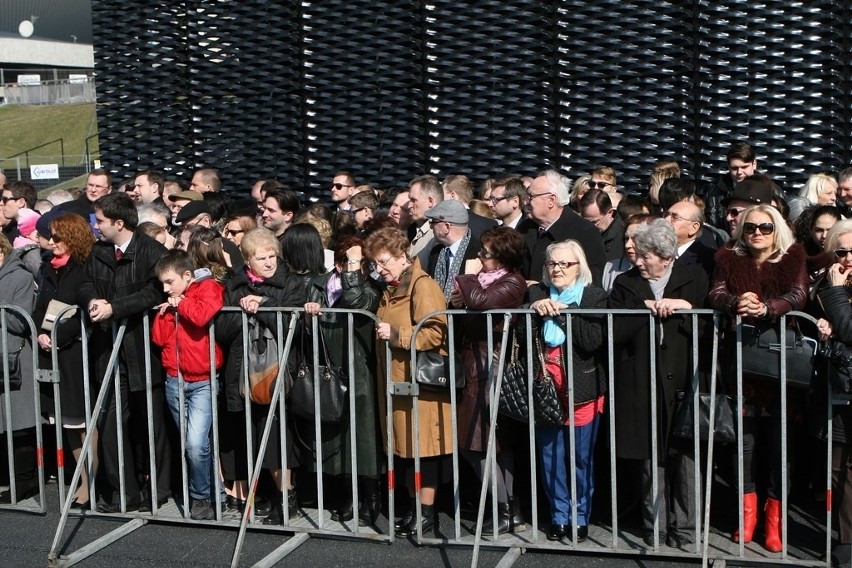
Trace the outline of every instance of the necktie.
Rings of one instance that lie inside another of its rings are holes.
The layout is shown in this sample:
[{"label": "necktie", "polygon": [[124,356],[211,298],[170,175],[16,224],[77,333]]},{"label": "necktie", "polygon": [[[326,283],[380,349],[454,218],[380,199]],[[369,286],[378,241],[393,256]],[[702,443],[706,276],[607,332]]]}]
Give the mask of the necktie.
[{"label": "necktie", "polygon": [[450,249],[446,247],[445,252],[446,252],[445,257],[445,268],[447,277],[447,281],[451,279],[451,274],[450,270],[452,263],[452,253]]},{"label": "necktie", "polygon": [[124,254],[121,249],[116,248],[115,251],[115,259],[116,261],[120,261],[123,258]]}]

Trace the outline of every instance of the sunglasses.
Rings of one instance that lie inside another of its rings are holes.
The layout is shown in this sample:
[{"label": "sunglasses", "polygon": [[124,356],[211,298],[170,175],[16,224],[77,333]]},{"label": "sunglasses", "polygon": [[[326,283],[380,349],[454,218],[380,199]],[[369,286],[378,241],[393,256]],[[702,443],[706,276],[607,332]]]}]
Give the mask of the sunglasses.
[{"label": "sunglasses", "polygon": [[748,222],[743,224],[743,232],[748,235],[753,235],[758,229],[761,235],[769,235],[773,233],[775,228],[774,224],[770,223],[765,223],[757,224]]},{"label": "sunglasses", "polygon": [[354,186],[340,183],[333,183],[331,186],[333,189],[338,190],[345,188],[355,187]]},{"label": "sunglasses", "polygon": [[10,201],[12,201],[18,199],[12,196],[3,196],[1,197],[0,198],[0,202],[2,202],[4,204]]},{"label": "sunglasses", "polygon": [[62,238],[61,236],[54,233],[54,234],[51,235],[49,240],[51,240],[55,243],[61,243],[63,239]]},{"label": "sunglasses", "polygon": [[744,210],[745,212],[745,208],[731,208],[727,210],[727,216],[730,217],[738,217]]},{"label": "sunglasses", "polygon": [[833,252],[836,258],[840,259],[844,259],[848,254],[852,253],[852,249],[837,249],[833,251]]},{"label": "sunglasses", "polygon": [[245,232],[245,230],[239,229],[233,229],[225,228],[224,232],[224,236],[235,236],[239,234],[241,234]]},{"label": "sunglasses", "polygon": [[615,185],[608,182],[603,181],[599,181],[595,182],[595,181],[590,180],[586,182],[590,190],[591,189],[600,189],[602,190],[609,186],[613,186]]},{"label": "sunglasses", "polygon": [[494,257],[494,253],[491,252],[484,249],[481,249],[477,254],[480,258],[487,259],[491,259]]}]

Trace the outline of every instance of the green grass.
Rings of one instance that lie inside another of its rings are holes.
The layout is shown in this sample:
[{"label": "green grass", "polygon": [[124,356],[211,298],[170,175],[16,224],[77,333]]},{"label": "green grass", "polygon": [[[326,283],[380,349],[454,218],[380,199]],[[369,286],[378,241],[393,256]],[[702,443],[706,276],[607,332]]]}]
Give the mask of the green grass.
[{"label": "green grass", "polygon": [[[81,156],[85,154],[85,139],[89,136],[97,133],[97,123],[94,102],[83,104],[65,104],[42,106],[8,105],[0,107],[0,122],[3,134],[0,138],[0,160],[56,139],[62,138],[64,142],[64,154],[69,157],[68,164],[79,161]],[[56,142],[31,153],[31,157],[61,155],[60,144]],[[97,151],[97,139],[91,139],[90,152]]]}]

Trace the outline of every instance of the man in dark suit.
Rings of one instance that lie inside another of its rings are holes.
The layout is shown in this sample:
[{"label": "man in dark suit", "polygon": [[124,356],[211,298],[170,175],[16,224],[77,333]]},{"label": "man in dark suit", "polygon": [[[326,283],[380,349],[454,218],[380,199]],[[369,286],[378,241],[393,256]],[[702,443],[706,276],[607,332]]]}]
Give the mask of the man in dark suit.
[{"label": "man in dark suit", "polygon": [[702,231],[704,220],[703,211],[694,203],[686,200],[675,203],[666,211],[664,218],[670,222],[674,229],[678,245],[676,261],[682,264],[697,266],[705,271],[709,280],[712,276],[715,265],[714,256],[717,251],[698,238]]},{"label": "man in dark suit", "polygon": [[526,207],[529,218],[522,221],[517,230],[524,234],[526,249],[526,256],[522,271],[527,280],[537,282],[541,280],[547,247],[552,243],[571,239],[579,242],[587,258],[594,284],[600,285],[603,270],[606,260],[603,242],[600,233],[593,224],[581,217],[567,206],[570,200],[569,181],[556,170],[547,170],[535,178],[527,190]]},{"label": "man in dark suit", "polygon": [[[112,323],[127,323],[117,365],[122,406],[117,406],[115,389],[111,388],[98,421],[102,448],[100,460],[113,493],[101,490],[104,501],[97,509],[101,512],[111,513],[120,511],[119,489],[121,482],[117,418],[121,420],[122,430],[125,499],[127,510],[151,510],[151,499],[156,496],[158,505],[164,504],[170,494],[170,479],[169,446],[165,429],[164,398],[161,362],[155,349],[145,354],[144,345],[145,326],[144,313],[164,300],[162,288],[154,272],[154,265],[166,249],[156,241],[140,233],[134,233],[137,222],[137,211],[131,198],[125,193],[112,193],[99,198],[93,205],[96,223],[102,239],[94,246],[85,264],[85,272],[78,296],[78,304],[85,307],[93,324],[89,343],[96,380],[113,380],[104,376],[113,346]],[[154,447],[157,475],[156,486],[149,490],[146,479],[149,473],[148,424],[153,428]],[[151,376],[150,386],[153,403],[150,417],[147,408],[146,367],[150,368]]]},{"label": "man in dark suit", "polygon": [[473,237],[472,233],[468,226],[468,212],[460,202],[448,199],[440,203],[426,212],[426,216],[433,228],[435,244],[430,250],[427,273],[431,275],[441,287],[448,302],[455,285],[455,276],[466,273],[468,261],[477,259],[481,246],[479,239]]}]

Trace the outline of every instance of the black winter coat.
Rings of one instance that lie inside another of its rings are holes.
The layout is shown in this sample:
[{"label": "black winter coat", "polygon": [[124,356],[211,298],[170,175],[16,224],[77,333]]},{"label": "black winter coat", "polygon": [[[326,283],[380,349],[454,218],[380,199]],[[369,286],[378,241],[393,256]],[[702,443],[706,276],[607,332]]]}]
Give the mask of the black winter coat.
[{"label": "black winter coat", "polygon": [[[164,300],[162,287],[154,271],[155,264],[166,250],[161,244],[142,233],[134,233],[121,261],[116,261],[114,244],[101,241],[95,244],[84,266],[85,270],[76,303],[86,310],[91,300],[106,299],[112,305],[113,315],[110,321],[92,325],[91,348],[93,371],[98,382],[102,380],[113,345],[112,322],[119,324],[126,318],[127,326],[121,350],[121,363],[127,371],[131,391],[141,391],[145,389],[144,329],[143,314]],[[151,346],[150,365],[153,385],[162,382],[162,370],[158,348]]]},{"label": "black winter coat", "polygon": [[[616,428],[616,456],[631,459],[651,459],[651,394],[649,317],[644,314],[635,316],[618,316],[614,317],[615,373],[614,411]],[[676,407],[676,391],[690,389],[692,379],[692,316],[676,314],[664,320],[654,318],[654,325],[662,324],[662,338],[659,327],[655,330],[658,343],[655,347],[656,358],[657,426],[657,439],[658,460],[666,455],[672,421]],[[702,269],[675,263],[662,297],[687,300],[696,310],[704,306],[709,288],[708,278]],[[646,310],[645,300],[653,300],[654,296],[648,281],[641,277],[636,267],[616,277],[610,297],[609,307],[613,309],[627,309]]]},{"label": "black winter coat", "polygon": [[[825,313],[824,317],[831,322],[834,338],[844,343],[847,347],[852,346],[852,303],[852,288],[841,286],[826,286],[818,292],[819,302]],[[827,384],[824,374],[820,373],[814,384],[814,395],[812,399],[810,422],[812,432],[820,438],[825,439],[827,435],[826,427],[828,414],[827,399]],[[852,406],[832,406],[832,439],[835,444],[849,444],[852,440],[845,430],[852,427]]]}]

